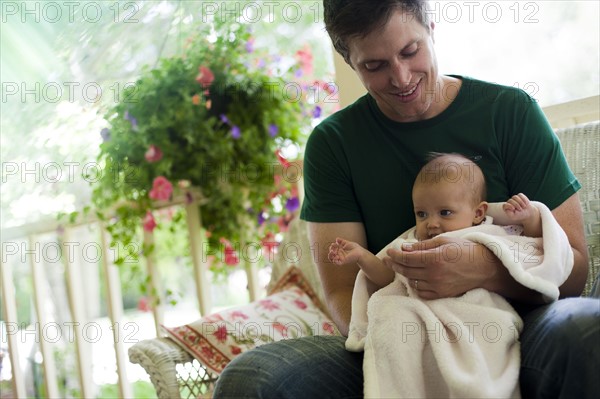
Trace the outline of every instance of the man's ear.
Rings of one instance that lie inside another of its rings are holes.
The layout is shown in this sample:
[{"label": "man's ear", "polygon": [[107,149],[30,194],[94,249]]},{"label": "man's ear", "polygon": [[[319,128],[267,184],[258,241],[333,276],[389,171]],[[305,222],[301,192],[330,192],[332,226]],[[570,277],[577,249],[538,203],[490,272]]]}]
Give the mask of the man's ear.
[{"label": "man's ear", "polygon": [[475,216],[473,220],[473,224],[476,225],[480,224],[484,219],[485,218],[488,207],[488,203],[485,201],[481,201],[483,202],[479,203],[475,210]]},{"label": "man's ear", "polygon": [[431,37],[433,43],[435,43],[434,32],[435,25],[434,21],[431,21],[429,27],[429,33]]}]

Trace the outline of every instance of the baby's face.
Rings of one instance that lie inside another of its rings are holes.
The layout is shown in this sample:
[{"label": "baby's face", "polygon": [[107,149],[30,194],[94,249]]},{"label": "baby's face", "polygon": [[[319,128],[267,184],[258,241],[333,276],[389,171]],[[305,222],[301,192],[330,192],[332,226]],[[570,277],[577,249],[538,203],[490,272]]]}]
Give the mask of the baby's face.
[{"label": "baby's face", "polygon": [[437,183],[416,184],[413,190],[413,199],[416,222],[416,237],[420,240],[430,239],[442,233],[466,228],[480,223],[485,215],[485,209],[481,210],[480,204],[473,204],[471,190],[466,190],[462,183],[441,180]]}]

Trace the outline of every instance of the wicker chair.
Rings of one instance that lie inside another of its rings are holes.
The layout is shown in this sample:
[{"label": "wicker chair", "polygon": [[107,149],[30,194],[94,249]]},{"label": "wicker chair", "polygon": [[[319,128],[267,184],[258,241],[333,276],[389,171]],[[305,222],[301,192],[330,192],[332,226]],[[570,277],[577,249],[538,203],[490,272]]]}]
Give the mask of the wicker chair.
[{"label": "wicker chair", "polygon": [[[585,232],[588,246],[590,271],[583,295],[593,294],[600,297],[600,285],[598,281],[600,268],[600,121],[558,130],[555,132],[560,140],[569,163],[583,187],[579,194],[584,214]],[[147,371],[156,390],[159,398],[185,398],[210,397],[217,376],[211,373],[197,361],[169,338],[156,338],[138,343],[129,349],[130,362],[139,364]],[[297,220],[291,230],[292,239],[309,252],[309,244],[304,231],[304,222]],[[319,295],[322,295],[315,266],[311,263],[300,265],[301,270],[308,276]],[[276,279],[281,274],[281,270],[274,270],[272,279]]]}]

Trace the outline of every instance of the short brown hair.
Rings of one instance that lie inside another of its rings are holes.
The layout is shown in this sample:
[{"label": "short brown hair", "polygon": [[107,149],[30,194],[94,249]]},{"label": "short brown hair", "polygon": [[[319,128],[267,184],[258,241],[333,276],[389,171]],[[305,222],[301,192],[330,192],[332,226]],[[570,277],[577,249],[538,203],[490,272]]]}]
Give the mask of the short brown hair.
[{"label": "short brown hair", "polygon": [[400,10],[412,15],[424,26],[429,30],[429,17],[426,11],[426,0],[323,0],[325,27],[337,52],[341,54],[346,62],[350,65],[348,40],[353,37],[364,37],[386,24],[396,10]]}]

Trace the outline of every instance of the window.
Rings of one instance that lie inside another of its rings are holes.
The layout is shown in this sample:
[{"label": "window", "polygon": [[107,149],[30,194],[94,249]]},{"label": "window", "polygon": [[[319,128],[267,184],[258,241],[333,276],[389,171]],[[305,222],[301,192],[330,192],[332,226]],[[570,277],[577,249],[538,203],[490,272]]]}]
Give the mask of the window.
[{"label": "window", "polygon": [[447,74],[459,74],[521,88],[538,100],[541,106],[545,106],[600,94],[599,81],[600,18],[599,3],[595,1],[430,1],[429,6],[430,16],[436,24],[434,35],[440,71]]}]

